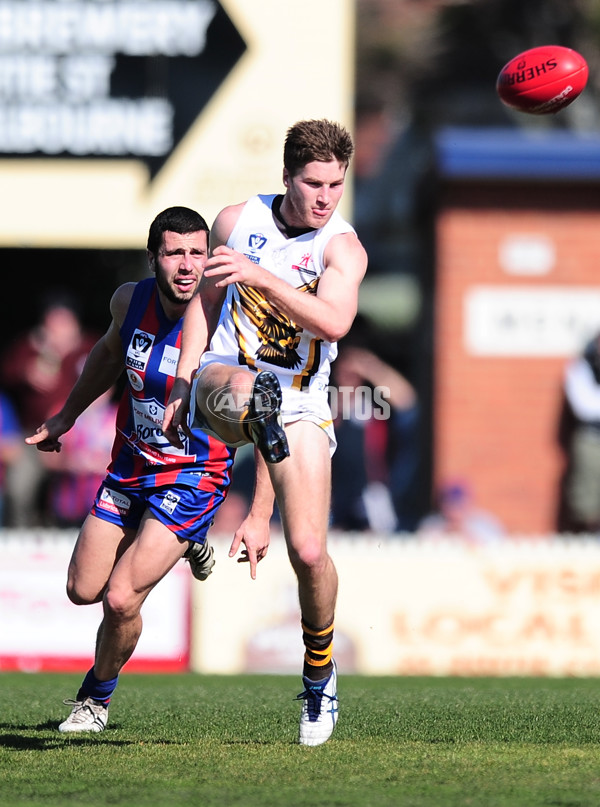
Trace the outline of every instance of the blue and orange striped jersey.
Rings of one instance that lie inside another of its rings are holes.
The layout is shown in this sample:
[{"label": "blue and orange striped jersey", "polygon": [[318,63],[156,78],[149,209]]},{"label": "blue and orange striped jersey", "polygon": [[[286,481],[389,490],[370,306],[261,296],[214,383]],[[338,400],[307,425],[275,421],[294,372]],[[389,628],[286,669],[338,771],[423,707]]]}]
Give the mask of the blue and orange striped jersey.
[{"label": "blue and orange striped jersey", "polygon": [[234,450],[213,437],[197,431],[192,439],[182,433],[183,450],[172,446],[162,432],[162,423],[167,402],[172,388],[180,350],[183,318],[173,321],[168,319],[161,305],[155,279],[150,277],[137,283],[129,308],[120,332],[124,352],[127,384],[118,409],[115,440],[108,472],[108,480],[114,478],[127,484],[146,488],[182,484],[207,490],[229,486]]}]

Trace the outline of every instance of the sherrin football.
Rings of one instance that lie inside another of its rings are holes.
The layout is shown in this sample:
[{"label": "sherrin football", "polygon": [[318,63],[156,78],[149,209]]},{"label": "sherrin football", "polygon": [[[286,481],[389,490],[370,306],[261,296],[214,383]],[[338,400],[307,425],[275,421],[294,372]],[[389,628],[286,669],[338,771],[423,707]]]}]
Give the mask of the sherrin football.
[{"label": "sherrin football", "polygon": [[539,115],[554,113],[564,108],[577,98],[586,86],[588,75],[588,67],[586,61],[577,51],[561,46],[550,45],[532,48],[521,53],[509,61],[500,71],[496,86],[497,92],[503,103],[522,112]]}]

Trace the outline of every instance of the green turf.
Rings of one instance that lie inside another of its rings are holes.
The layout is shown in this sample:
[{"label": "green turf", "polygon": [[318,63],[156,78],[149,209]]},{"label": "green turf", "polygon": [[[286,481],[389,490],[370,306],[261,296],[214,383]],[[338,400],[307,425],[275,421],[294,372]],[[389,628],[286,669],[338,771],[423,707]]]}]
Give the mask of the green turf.
[{"label": "green turf", "polygon": [[123,675],[111,707],[109,726],[101,735],[61,736],[55,727],[68,712],[61,699],[74,696],[81,676],[1,673],[0,678],[0,804],[4,807],[93,807],[97,805],[243,807],[534,807],[598,807],[600,803],[600,681],[575,679],[441,679],[340,677],[341,718],[332,741],[316,749],[296,745],[299,704],[292,699],[300,690],[298,678],[257,676],[229,677]]}]

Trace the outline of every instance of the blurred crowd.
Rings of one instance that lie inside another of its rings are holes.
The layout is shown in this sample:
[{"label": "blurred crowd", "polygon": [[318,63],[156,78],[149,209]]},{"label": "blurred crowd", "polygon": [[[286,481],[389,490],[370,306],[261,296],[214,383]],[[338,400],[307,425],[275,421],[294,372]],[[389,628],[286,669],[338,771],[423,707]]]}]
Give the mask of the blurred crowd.
[{"label": "blurred crowd", "polygon": [[25,446],[23,440],[61,407],[98,335],[84,328],[78,300],[66,291],[57,291],[42,298],[38,319],[33,328],[16,336],[4,349],[0,357],[0,525],[10,527],[78,527],[83,520],[108,464],[114,432],[116,405],[111,395],[107,395],[90,407],[63,441],[62,452],[55,454],[38,452]]}]

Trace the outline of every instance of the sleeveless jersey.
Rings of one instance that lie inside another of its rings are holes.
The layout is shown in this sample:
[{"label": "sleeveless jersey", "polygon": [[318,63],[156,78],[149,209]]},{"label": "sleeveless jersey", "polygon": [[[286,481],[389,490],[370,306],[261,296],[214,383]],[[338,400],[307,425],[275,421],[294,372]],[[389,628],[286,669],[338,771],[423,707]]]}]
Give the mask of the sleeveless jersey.
[{"label": "sleeveless jersey", "polygon": [[[277,375],[282,387],[303,391],[313,388],[324,390],[328,383],[330,364],[338,353],[336,344],[325,341],[299,326],[267,300],[261,292],[237,282],[228,286],[226,299],[209,349],[202,357],[200,366],[215,362],[244,365],[257,370],[273,370]],[[246,202],[226,244],[304,293],[316,294],[319,281],[324,271],[323,252],[332,235],[356,232],[336,211],[325,226],[294,238],[287,238],[278,228],[273,218],[272,205],[276,195],[257,195]]]},{"label": "sleeveless jersey", "polygon": [[155,279],[149,278],[137,283],[120,334],[124,352],[127,384],[117,412],[116,435],[107,476],[127,484],[146,488],[182,484],[206,490],[228,486],[234,451],[215,438],[199,432],[192,438],[182,434],[184,449],[178,449],[170,444],[161,429],[165,408],[172,388],[180,351],[182,320],[173,321],[167,318],[160,302]]}]

